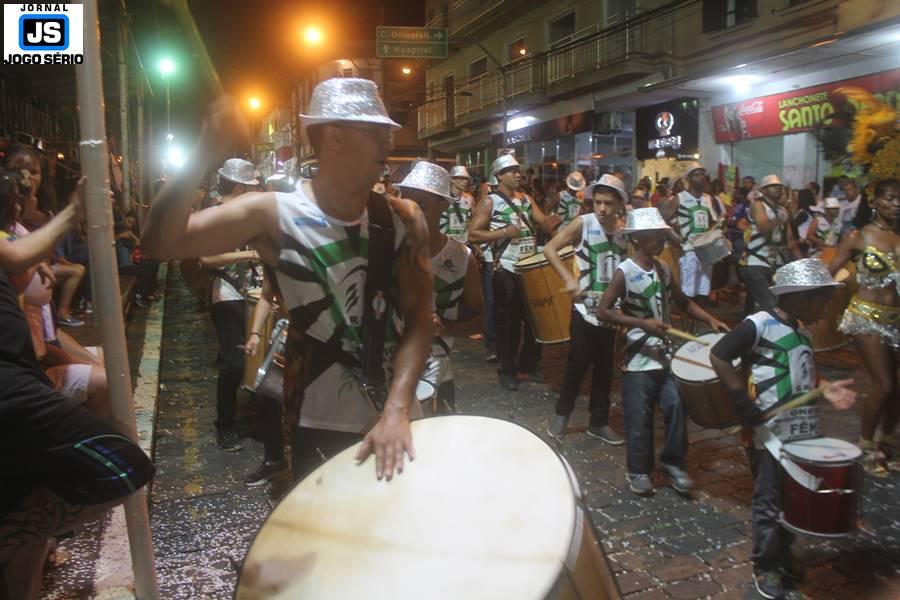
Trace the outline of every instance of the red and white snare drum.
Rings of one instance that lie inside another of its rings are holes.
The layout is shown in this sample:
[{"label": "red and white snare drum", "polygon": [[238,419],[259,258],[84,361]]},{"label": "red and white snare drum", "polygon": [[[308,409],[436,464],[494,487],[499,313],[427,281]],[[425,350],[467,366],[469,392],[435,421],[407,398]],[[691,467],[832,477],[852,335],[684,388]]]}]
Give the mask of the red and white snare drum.
[{"label": "red and white snare drum", "polygon": [[412,426],[417,458],[390,482],[376,481],[371,460],[359,466],[354,459],[357,445],[345,450],[308,475],[278,505],[258,533],[243,564],[236,596],[238,600],[265,598],[335,600],[359,598],[393,600],[443,600],[620,598],[621,593],[596,537],[569,466],[549,445],[527,430],[507,421],[475,416],[446,416],[413,421]]},{"label": "red and white snare drum", "polygon": [[843,537],[856,531],[862,490],[862,468],[858,460],[863,452],[851,443],[833,438],[821,437],[783,444],[782,453],[809,474],[823,479],[818,490],[811,490],[797,482],[787,473],[783,473],[782,510],[781,522],[789,529],[799,533],[828,537]]}]

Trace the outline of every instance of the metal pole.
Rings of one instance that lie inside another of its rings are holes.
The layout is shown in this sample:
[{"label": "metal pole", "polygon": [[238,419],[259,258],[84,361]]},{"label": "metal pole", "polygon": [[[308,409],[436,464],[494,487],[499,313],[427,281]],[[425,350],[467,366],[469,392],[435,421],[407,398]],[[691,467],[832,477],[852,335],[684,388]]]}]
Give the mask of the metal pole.
[{"label": "metal pole", "polygon": [[127,35],[126,24],[122,18],[119,28],[118,60],[119,64],[119,96],[121,129],[120,150],[123,157],[121,168],[123,179],[123,196],[121,204],[122,215],[126,214],[131,207],[131,194],[130,167],[131,155],[128,110],[128,76],[126,56]]},{"label": "metal pole", "polygon": [[505,73],[501,66],[499,69],[502,83],[502,102],[501,106],[502,118],[502,146],[504,150],[507,145],[507,82]]},{"label": "metal pole", "polygon": [[171,132],[170,111],[170,83],[167,75],[165,79],[166,85],[166,138],[168,142],[168,136]]},{"label": "metal pole", "polygon": [[[90,267],[96,290],[102,292],[94,296],[100,322],[100,330],[113,419],[116,425],[136,440],[137,434],[132,402],[131,380],[125,338],[116,259],[113,249],[112,208],[109,199],[110,190],[100,53],[100,33],[97,0],[84,0],[84,55],[90,59],[76,67],[82,168],[87,178],[86,205]],[[124,505],[137,595],[142,600],[158,600],[159,596],[149,522],[146,488],[142,488],[127,499]]]},{"label": "metal pole", "polygon": [[143,213],[142,206],[146,201],[147,196],[148,172],[146,160],[144,129],[144,82],[142,77],[139,82],[137,102],[137,144],[138,186],[137,191],[138,205],[136,211],[139,231],[142,231],[143,225]]}]

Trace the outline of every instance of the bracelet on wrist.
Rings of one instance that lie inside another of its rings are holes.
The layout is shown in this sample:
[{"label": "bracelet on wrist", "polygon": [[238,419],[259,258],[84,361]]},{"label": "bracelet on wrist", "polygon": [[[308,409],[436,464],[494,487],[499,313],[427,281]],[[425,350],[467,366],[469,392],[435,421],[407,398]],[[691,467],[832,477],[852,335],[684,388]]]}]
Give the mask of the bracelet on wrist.
[{"label": "bracelet on wrist", "polygon": [[256,331],[252,331],[250,335],[255,335],[261,338],[261,333]]}]

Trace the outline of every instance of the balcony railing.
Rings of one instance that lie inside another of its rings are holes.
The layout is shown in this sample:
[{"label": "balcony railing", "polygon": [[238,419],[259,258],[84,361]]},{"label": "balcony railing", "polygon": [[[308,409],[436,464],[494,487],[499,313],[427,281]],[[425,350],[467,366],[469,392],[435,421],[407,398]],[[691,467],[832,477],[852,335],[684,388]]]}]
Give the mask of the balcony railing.
[{"label": "balcony railing", "polygon": [[630,22],[632,15],[620,14],[575,33],[554,43],[547,52],[547,82],[551,85],[576,76],[582,73],[594,70],[627,60],[633,56],[645,53],[643,32],[644,24]]},{"label": "balcony railing", "polygon": [[498,70],[491,71],[462,83],[456,87],[455,117],[457,118],[502,102],[504,91],[509,99],[544,88],[544,62],[542,57],[536,57],[531,59],[523,61],[519,64],[507,65],[504,69],[506,84],[505,91],[502,76]]},{"label": "balcony railing", "polygon": [[0,96],[0,127],[14,135],[20,132],[39,138],[45,142],[55,142],[57,134],[54,119],[49,115],[29,105],[17,98],[9,96]]},{"label": "balcony railing", "polygon": [[448,97],[443,95],[432,99],[418,107],[418,130],[420,137],[424,134],[442,130],[450,125],[448,114]]},{"label": "balcony railing", "polygon": [[511,2],[514,0],[457,0],[449,4],[449,17],[446,22],[443,15],[438,15],[426,24],[427,27],[448,27],[451,37],[456,37],[459,32],[464,31],[475,23],[483,19],[500,6]]}]

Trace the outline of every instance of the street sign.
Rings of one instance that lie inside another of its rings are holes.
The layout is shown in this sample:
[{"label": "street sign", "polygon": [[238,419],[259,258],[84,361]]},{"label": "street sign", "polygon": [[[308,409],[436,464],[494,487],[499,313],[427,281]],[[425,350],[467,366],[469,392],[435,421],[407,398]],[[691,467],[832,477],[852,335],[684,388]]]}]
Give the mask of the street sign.
[{"label": "street sign", "polygon": [[446,28],[400,27],[394,27],[378,26],[376,33],[376,57],[381,58],[448,58],[448,37]]}]

